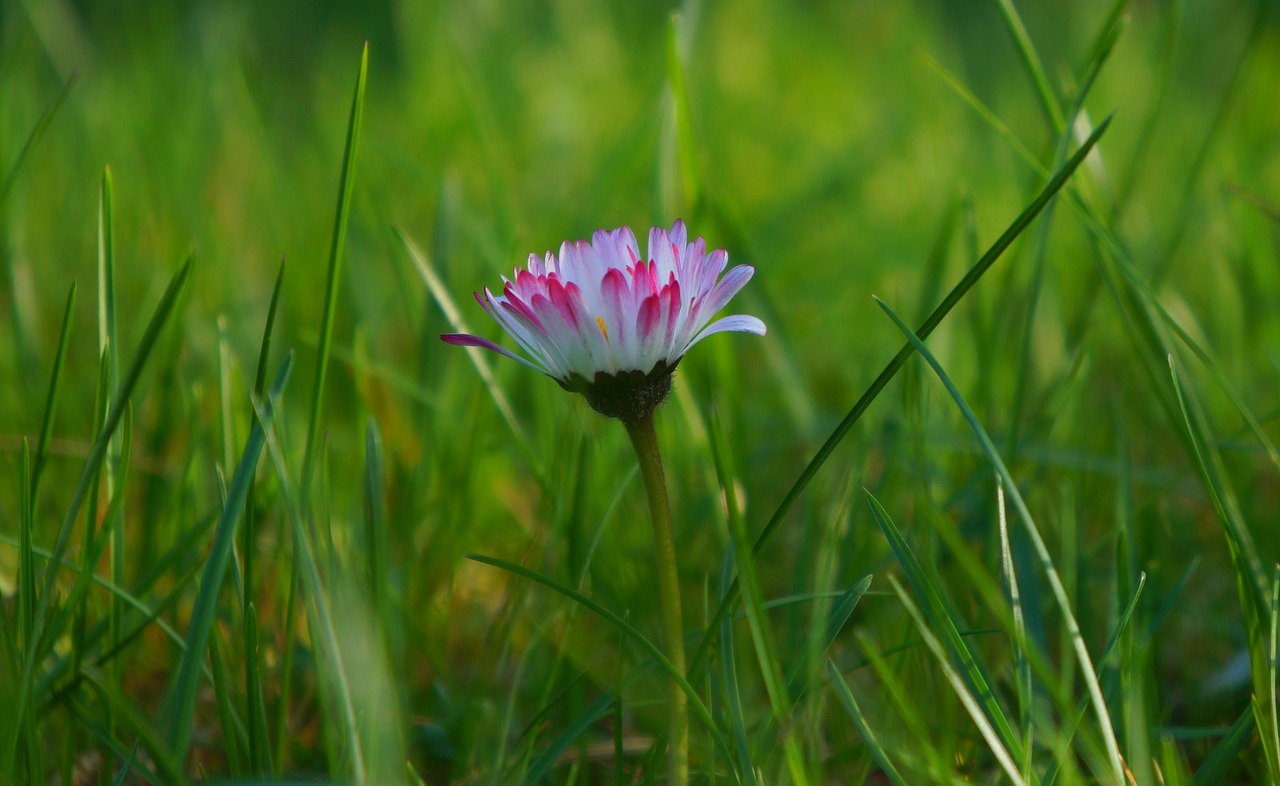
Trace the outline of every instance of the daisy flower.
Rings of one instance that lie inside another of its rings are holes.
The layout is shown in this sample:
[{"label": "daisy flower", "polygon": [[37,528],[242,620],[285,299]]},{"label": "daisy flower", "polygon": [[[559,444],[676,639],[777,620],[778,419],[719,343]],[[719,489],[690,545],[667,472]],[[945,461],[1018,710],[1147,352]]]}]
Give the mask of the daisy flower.
[{"label": "daisy flower", "polygon": [[672,372],[687,351],[706,336],[721,332],[766,333],[764,322],[754,316],[734,315],[710,321],[753,276],[753,268],[740,264],[724,273],[729,257],[722,248],[708,252],[703,237],[689,243],[683,221],[676,221],[669,231],[655,226],[649,233],[647,255],[642,256],[630,227],[596,231],[591,241],[563,242],[558,256],[548,251],[544,258],[532,253],[524,270],[517,269],[497,296],[487,288],[475,298],[525,352],[524,357],[482,337],[464,334],[441,335],[442,340],[453,345],[481,347],[505,355],[556,380],[564,389],[584,394],[591,405],[602,414],[627,420],[651,414],[670,392]]}]

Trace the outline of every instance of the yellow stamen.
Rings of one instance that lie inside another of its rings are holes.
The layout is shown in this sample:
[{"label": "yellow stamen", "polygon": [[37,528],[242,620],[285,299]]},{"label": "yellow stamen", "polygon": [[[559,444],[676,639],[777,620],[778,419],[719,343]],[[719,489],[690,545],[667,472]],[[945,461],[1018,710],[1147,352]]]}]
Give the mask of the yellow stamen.
[{"label": "yellow stamen", "polygon": [[599,316],[595,317],[595,318],[598,325],[607,343],[609,341],[608,334],[605,322],[603,318]]}]

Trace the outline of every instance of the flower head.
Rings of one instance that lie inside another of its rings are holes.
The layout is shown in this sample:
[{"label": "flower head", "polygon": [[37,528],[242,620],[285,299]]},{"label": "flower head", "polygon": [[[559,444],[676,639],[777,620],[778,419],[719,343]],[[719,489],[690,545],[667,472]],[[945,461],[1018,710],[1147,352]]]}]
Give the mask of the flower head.
[{"label": "flower head", "polygon": [[515,340],[529,357],[523,357],[485,339],[467,334],[448,334],[440,337],[449,344],[481,347],[503,354],[555,379],[564,389],[583,393],[598,412],[625,419],[652,412],[670,391],[672,371],[689,348],[705,337],[717,332],[738,331],[765,335],[765,324],[755,316],[737,315],[709,321],[745,285],[755,271],[749,266],[736,266],[720,277],[727,265],[727,252],[720,248],[708,253],[703,237],[688,243],[684,222],[677,220],[670,230],[655,227],[650,231],[647,256],[642,256],[630,227],[596,231],[591,241],[563,242],[558,256],[548,251],[543,259],[531,253],[526,269],[517,269],[510,281],[504,277],[502,294],[474,293],[478,302]]}]

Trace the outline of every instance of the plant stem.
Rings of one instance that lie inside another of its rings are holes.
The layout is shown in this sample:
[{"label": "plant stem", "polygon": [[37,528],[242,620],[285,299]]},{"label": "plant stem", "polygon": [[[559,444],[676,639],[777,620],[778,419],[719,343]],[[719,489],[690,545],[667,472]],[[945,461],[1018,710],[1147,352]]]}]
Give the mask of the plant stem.
[{"label": "plant stem", "polygon": [[[680,592],[675,546],[665,479],[652,412],[633,419],[623,420],[637,456],[644,480],[654,530],[655,544],[655,561],[667,656],[677,671],[684,674],[685,660]],[[687,696],[674,680],[670,682],[668,783],[674,786],[685,786],[688,780],[688,737]]]}]

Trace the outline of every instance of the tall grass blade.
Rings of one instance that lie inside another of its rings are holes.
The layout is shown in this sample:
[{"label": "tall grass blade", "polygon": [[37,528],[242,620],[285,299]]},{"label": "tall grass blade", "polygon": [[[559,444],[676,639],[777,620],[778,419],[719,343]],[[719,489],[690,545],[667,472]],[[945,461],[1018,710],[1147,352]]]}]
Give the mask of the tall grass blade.
[{"label": "tall grass blade", "polygon": [[[664,123],[664,131],[661,149],[663,156],[657,171],[659,177],[658,204],[661,223],[668,223],[685,209],[697,212],[702,201],[697,156],[697,145],[692,123],[692,107],[686,78],[687,42],[691,32],[685,16],[678,12],[671,15],[667,27],[666,45],[667,109],[669,124]],[[678,177],[673,178],[668,175],[673,169],[678,171]]]},{"label": "tall grass blade", "polygon": [[[1063,166],[1053,176],[1035,199],[1027,206],[948,294],[919,328],[917,335],[927,337],[936,328],[1064,186],[1105,132],[1111,122],[1108,118],[1102,122]],[[906,343],[881,372],[833,431],[790,488],[757,538],[752,549],[753,555],[759,553],[813,478],[849,432],[915,351],[912,343]],[[711,640],[709,636],[704,638],[690,660],[690,675],[697,675],[709,654]],[[736,583],[734,589],[723,598],[708,627],[708,631],[714,631],[737,598]]]},{"label": "tall grass blade", "polygon": [[833,662],[827,659],[828,680],[841,703],[853,722],[859,734],[876,764],[888,780],[896,786],[908,786],[908,783],[894,765],[868,722],[843,676]]},{"label": "tall grass blade", "polygon": [[1034,700],[1031,669],[1027,657],[1027,634],[1022,601],[1010,541],[1003,482],[997,477],[997,508],[1002,572],[1009,605],[1012,610],[1014,634],[1013,639],[1014,669],[1017,676],[1016,681],[1019,706],[1019,723],[1023,740],[1028,741],[1022,768],[1024,777],[1029,777],[1032,760],[1032,704]]},{"label": "tall grass blade", "polygon": [[961,671],[957,673],[966,685],[965,693],[998,736],[1002,750],[1011,751],[1016,760],[1023,761],[1028,755],[1025,741],[1020,738],[999,701],[975,652],[968,645],[938,577],[933,569],[920,561],[910,547],[900,530],[878,500],[869,492],[865,492],[873,514],[913,589],[924,605],[922,621],[937,631],[943,640],[939,644],[948,658],[960,667]]},{"label": "tall grass blade", "polygon": [[1252,707],[1246,707],[1221,740],[1205,758],[1195,772],[1192,782],[1196,786],[1217,786],[1228,782],[1227,775],[1244,749],[1252,740],[1257,728],[1256,717]]},{"label": "tall grass blade", "polygon": [[[33,538],[34,518],[32,491],[32,460],[29,442],[24,438],[22,442],[19,488],[19,591],[16,599],[19,636],[22,649],[21,660],[24,679],[33,679],[31,663],[36,657],[37,647],[35,633],[35,567]],[[22,771],[31,783],[42,783],[44,778],[41,738],[33,703],[28,701],[12,725],[14,740],[9,746],[10,750],[22,749],[25,759],[15,771],[15,762],[9,762],[5,772]],[[24,691],[31,692],[30,685],[22,685]]]},{"label": "tall grass blade", "polygon": [[[510,429],[523,456],[538,477],[543,477],[544,473],[541,463],[503,390],[498,384],[488,360],[481,349],[467,346],[466,351],[495,405]],[[395,229],[396,234],[451,328],[457,333],[470,333],[470,330],[431,261],[414,241],[401,230]]]},{"label": "tall grass blade", "polygon": [[16,158],[7,171],[3,182],[0,186],[0,209],[2,209],[16,181],[17,176],[28,156],[41,138],[77,80],[79,74],[73,71],[59,92],[46,108],[37,122],[32,128]]},{"label": "tall grass blade", "polygon": [[1062,135],[1065,125],[1061,107],[1050,84],[1042,62],[1018,13],[1011,0],[997,0],[997,7],[1018,52],[1020,59],[1032,82],[1039,100],[1040,107],[1051,127],[1051,131],[1055,137]]},{"label": "tall grass blade", "polygon": [[[734,752],[737,758],[733,761],[741,775],[744,786],[757,786],[757,780],[752,760],[752,748],[748,740],[746,728],[748,723],[743,704],[739,682],[735,638],[733,630],[734,622],[733,617],[724,617],[719,635],[718,660],[725,712],[734,745]],[[720,574],[721,593],[727,592],[733,580],[734,553],[731,549],[726,551]]]},{"label": "tall grass blade", "polygon": [[68,294],[52,368],[35,456],[31,481],[32,485],[32,499],[38,499],[40,478],[47,459],[55,420],[62,375],[65,362],[76,298],[77,286],[73,282]]},{"label": "tall grass blade", "polygon": [[[191,271],[192,262],[189,258],[166,289],[154,314],[145,331],[134,359],[123,379],[91,448],[87,460],[71,496],[67,511],[55,538],[50,567],[46,572],[40,592],[36,595],[33,628],[33,641],[40,642],[46,639],[45,622],[53,596],[53,586],[57,576],[56,566],[61,566],[75,520],[106,455],[108,445],[126,410],[126,405],[156,342]],[[35,666],[42,653],[37,650],[33,658],[24,662],[15,709],[16,716],[21,717],[31,697],[30,692]],[[11,762],[15,751],[11,744],[5,760]]]},{"label": "tall grass blade", "polygon": [[751,640],[770,705],[774,722],[783,726],[783,748],[791,780],[797,784],[809,783],[804,758],[788,725],[783,723],[791,710],[792,702],[783,673],[774,635],[764,608],[764,596],[754,558],[750,551],[746,526],[740,511],[734,489],[737,483],[717,412],[713,410],[710,417],[711,451],[728,516],[738,583],[741,587]]},{"label": "tall grass blade", "polygon": [[1045,543],[1012,477],[987,433],[941,366],[919,337],[882,301],[876,298],[876,302],[932,368],[973,430],[989,460],[1009,491],[1010,497],[1020,517],[1047,578],[1078,658],[1083,677],[1094,705],[1095,713],[1112,768],[1111,775],[1116,786],[1125,786],[1125,773],[1111,719],[1098,682],[1095,669],[1064,588]]},{"label": "tall grass blade", "polygon": [[[244,666],[247,707],[246,716],[248,744],[248,766],[250,774],[265,775],[273,771],[261,675],[261,661],[258,648],[259,625],[256,605],[252,599],[256,597],[257,577],[256,563],[258,547],[255,476],[251,481],[247,495],[243,525],[242,549],[244,596],[246,600],[243,617]],[[277,273],[266,317],[254,378],[253,393],[260,401],[266,394],[266,381],[275,322],[280,302],[285,266],[283,259]],[[287,696],[281,702],[287,706]]]},{"label": "tall grass blade", "polygon": [[547,587],[591,611],[636,643],[659,664],[671,679],[675,681],[688,697],[690,710],[704,723],[716,746],[727,759],[732,760],[731,751],[711,714],[686,677],[675,668],[656,645],[621,617],[574,589],[520,565],[496,558],[477,554],[467,554],[468,559],[500,569]]},{"label": "tall grass blade", "polygon": [[888,580],[895,593],[914,621],[927,646],[934,655],[956,694],[974,722],[979,732],[1011,782],[1017,786],[1026,786],[1026,783],[1000,737],[992,727],[988,718],[970,692],[964,678],[954,670],[943,647],[931,630],[923,615],[894,576],[890,575]]},{"label": "tall grass blade", "polygon": [[166,705],[169,722],[169,749],[176,758],[184,758],[190,743],[195,705],[205,653],[216,614],[218,599],[230,558],[237,524],[243,511],[248,490],[266,441],[264,429],[269,426],[273,410],[271,402],[277,400],[282,393],[292,368],[293,358],[291,353],[282,362],[274,380],[269,398],[264,402],[262,417],[252,430],[231,482],[226,503],[216,529],[213,543],[202,574],[199,593],[196,598],[185,640],[186,649],[169,691]]},{"label": "tall grass blade", "polygon": [[368,63],[368,42],[362,49],[360,65],[351,107],[340,179],[338,199],[329,256],[324,307],[320,326],[315,377],[312,386],[312,399],[306,445],[300,480],[302,505],[308,506],[310,481],[319,441],[325,382],[330,354],[347,228],[354,186],[356,154],[360,138]]}]

